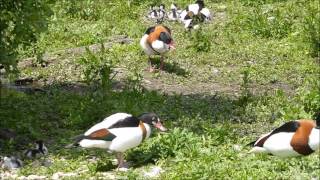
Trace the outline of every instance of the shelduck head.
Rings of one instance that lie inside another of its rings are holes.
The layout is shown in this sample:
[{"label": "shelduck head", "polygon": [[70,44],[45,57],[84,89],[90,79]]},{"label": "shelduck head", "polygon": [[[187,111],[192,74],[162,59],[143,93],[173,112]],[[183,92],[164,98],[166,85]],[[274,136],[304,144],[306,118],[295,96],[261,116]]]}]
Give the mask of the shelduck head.
[{"label": "shelduck head", "polygon": [[145,113],[141,114],[138,118],[139,119],[143,122],[147,124],[151,125],[156,128],[160,130],[161,131],[167,131],[167,129],[163,126],[161,121],[159,117],[154,113]]},{"label": "shelduck head", "polygon": [[169,46],[169,49],[175,49],[175,45],[173,40],[171,36],[168,32],[161,32],[159,38],[159,40],[163,42]]}]

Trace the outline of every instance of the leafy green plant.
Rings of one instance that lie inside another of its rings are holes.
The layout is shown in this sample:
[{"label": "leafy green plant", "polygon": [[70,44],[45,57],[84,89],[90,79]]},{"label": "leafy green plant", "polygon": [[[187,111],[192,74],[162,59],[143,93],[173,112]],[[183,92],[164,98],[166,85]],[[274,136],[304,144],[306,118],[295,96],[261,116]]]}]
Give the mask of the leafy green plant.
[{"label": "leafy green plant", "polygon": [[202,28],[198,29],[193,32],[191,37],[192,43],[191,47],[197,52],[209,52],[211,49],[211,39],[209,35],[203,32]]},{"label": "leafy green plant", "polygon": [[303,27],[303,31],[302,35],[304,38],[309,47],[310,54],[314,57],[319,57],[320,45],[320,25],[319,23],[320,19],[319,6],[319,2],[313,1],[312,1],[308,3],[306,7],[307,7],[306,15],[304,16]]},{"label": "leafy green plant", "polygon": [[99,78],[102,87],[106,90],[111,89],[112,81],[114,77],[112,68],[114,67],[117,61],[117,59],[112,55],[112,51],[110,50],[105,49],[103,44],[101,44],[101,51],[97,54],[92,53],[87,47],[86,50],[87,54],[80,59],[79,62],[80,64],[84,65],[84,73],[87,84],[89,84],[93,82],[93,80],[98,80]]},{"label": "leafy green plant", "polygon": [[37,40],[40,33],[46,31],[48,26],[48,17],[52,15],[52,11],[49,5],[49,1],[40,1],[42,0],[33,1],[29,0],[23,1],[12,0],[14,1],[2,1],[0,4],[0,11],[1,15],[0,20],[0,37],[1,35],[0,44],[0,64],[4,65],[7,71],[15,70],[17,62],[16,58],[17,52],[19,46],[25,47],[30,45]]}]

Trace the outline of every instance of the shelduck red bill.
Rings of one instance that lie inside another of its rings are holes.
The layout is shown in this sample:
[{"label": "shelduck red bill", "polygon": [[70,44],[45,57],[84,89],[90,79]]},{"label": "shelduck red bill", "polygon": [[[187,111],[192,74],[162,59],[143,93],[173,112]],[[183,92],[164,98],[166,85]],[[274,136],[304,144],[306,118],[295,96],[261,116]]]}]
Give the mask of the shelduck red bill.
[{"label": "shelduck red bill", "polygon": [[175,44],[172,40],[170,44],[169,43],[169,48],[173,50],[177,49],[175,48]]},{"label": "shelduck red bill", "polygon": [[163,132],[168,130],[167,129],[167,128],[164,127],[160,121],[158,121],[154,126],[158,129]]}]

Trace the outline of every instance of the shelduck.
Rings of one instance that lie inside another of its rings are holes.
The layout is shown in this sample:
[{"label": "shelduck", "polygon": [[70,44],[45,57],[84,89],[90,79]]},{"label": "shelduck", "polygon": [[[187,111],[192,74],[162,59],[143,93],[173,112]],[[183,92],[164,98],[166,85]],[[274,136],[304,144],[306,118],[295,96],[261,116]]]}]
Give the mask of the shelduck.
[{"label": "shelduck", "polygon": [[253,144],[253,148],[248,153],[267,153],[272,154],[276,156],[285,157],[297,156],[308,155],[319,149],[320,143],[320,119],[319,114],[316,119],[316,122],[312,120],[304,119],[297,120],[293,121],[290,121],[275,129],[269,133],[263,135],[257,140],[249,144]]},{"label": "shelduck", "polygon": [[29,149],[24,152],[26,153],[24,153],[26,157],[31,158],[35,158],[41,156],[46,155],[48,154],[48,150],[43,141],[41,140],[39,140],[35,142],[35,149]]},{"label": "shelduck", "polygon": [[155,70],[152,65],[151,62],[151,56],[154,55],[160,55],[161,57],[160,62],[161,60],[160,69],[161,70],[163,70],[164,64],[164,54],[168,52],[171,49],[175,49],[174,42],[171,35],[171,31],[168,27],[161,25],[155,25],[157,26],[149,27],[143,36],[140,41],[140,44],[145,53],[149,56],[149,61],[148,59],[149,65],[149,71],[152,72]]},{"label": "shelduck", "polygon": [[123,153],[129,149],[137,146],[150,136],[152,126],[162,131],[166,131],[166,130],[158,116],[154,113],[144,113],[137,117],[130,114],[124,113],[116,113],[106,118],[101,122],[95,125],[88,130],[83,134],[78,136],[75,142],[71,145],[80,146],[86,148],[97,148],[106,149],[112,152],[116,152],[116,156],[118,161],[118,168],[128,168],[124,161]]}]

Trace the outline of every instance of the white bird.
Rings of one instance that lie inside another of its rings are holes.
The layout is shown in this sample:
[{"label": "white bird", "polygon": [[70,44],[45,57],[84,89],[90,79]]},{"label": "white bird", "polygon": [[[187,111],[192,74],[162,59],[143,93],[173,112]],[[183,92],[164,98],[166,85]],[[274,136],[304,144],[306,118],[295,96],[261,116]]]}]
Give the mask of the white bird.
[{"label": "white bird", "polygon": [[78,136],[75,142],[71,145],[80,146],[86,148],[97,148],[106,149],[113,152],[116,152],[116,156],[118,161],[118,168],[126,168],[127,166],[124,161],[123,153],[129,149],[137,146],[150,136],[151,132],[151,126],[157,128],[161,131],[166,131],[166,128],[162,125],[161,121],[157,115],[153,113],[144,113],[137,117],[130,114],[124,113],[116,113],[106,118],[101,122],[95,125],[88,130],[83,134]]},{"label": "white bird", "polygon": [[320,119],[319,114],[315,122],[312,120],[308,120],[302,119],[300,120],[290,121],[275,129],[269,133],[263,135],[257,140],[251,143],[254,147],[248,153],[267,153],[282,157],[288,157],[295,156],[308,155],[319,149],[320,143]]}]

